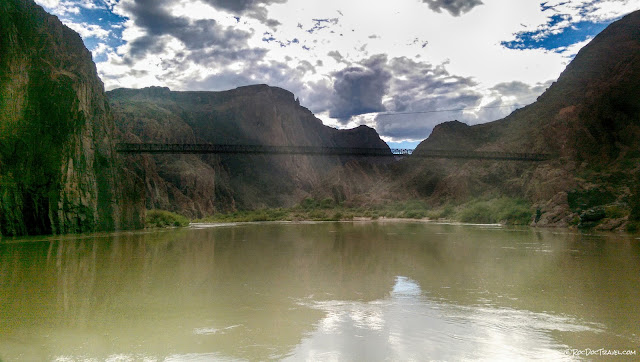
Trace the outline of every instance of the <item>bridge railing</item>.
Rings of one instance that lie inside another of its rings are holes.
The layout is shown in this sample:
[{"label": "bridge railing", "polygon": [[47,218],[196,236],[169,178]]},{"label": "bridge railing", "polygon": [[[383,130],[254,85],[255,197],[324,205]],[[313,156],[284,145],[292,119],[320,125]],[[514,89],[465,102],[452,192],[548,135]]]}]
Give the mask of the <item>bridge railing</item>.
[{"label": "bridge railing", "polygon": [[500,152],[498,151],[472,151],[450,150],[440,150],[436,149],[434,150],[422,150],[417,153],[413,153],[411,157],[436,158],[448,158],[473,159],[511,160],[534,161],[545,161],[554,158],[553,154],[539,153]]},{"label": "bridge railing", "polygon": [[412,157],[431,158],[485,159],[500,160],[543,161],[553,158],[550,154],[532,153],[497,152],[446,150],[422,150],[416,153],[411,149],[335,147],[300,146],[243,145],[215,144],[179,144],[149,143],[119,143],[116,147],[117,152],[129,154],[152,153],[152,154],[167,153],[210,154],[263,154],[267,155],[284,154],[335,156],[384,157],[399,157],[412,155]]}]

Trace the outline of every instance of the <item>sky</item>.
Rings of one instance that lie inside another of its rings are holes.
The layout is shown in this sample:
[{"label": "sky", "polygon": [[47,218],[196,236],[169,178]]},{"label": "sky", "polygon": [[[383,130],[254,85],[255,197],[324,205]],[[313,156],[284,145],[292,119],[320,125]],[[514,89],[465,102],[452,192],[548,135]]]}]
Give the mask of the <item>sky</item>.
[{"label": "sky", "polygon": [[219,91],[252,84],[267,84],[289,90],[327,125],[339,128],[350,128],[363,124],[373,127],[393,147],[413,147],[428,136],[435,125],[456,119],[471,125],[501,119],[516,109],[531,103],[550,86],[582,47],[614,20],[640,8],[640,0],[395,0],[391,1],[371,0],[35,0],[43,7],[81,35],[95,62],[106,89],[164,86],[177,91],[196,90]]}]

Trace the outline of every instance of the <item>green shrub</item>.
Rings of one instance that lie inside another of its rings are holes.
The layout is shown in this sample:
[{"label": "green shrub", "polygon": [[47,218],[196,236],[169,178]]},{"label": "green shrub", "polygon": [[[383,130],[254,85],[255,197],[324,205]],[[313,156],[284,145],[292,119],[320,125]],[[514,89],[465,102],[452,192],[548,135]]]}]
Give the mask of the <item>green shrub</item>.
[{"label": "green shrub", "polygon": [[400,212],[391,210],[385,213],[384,216],[388,218],[399,218],[400,216]]},{"label": "green shrub", "polygon": [[320,210],[312,210],[308,215],[309,218],[313,220],[323,220],[327,218],[327,216],[324,211]]},{"label": "green shrub", "polygon": [[529,203],[524,200],[502,197],[497,199],[485,200],[475,200],[463,205],[458,217],[460,221],[464,222],[481,223],[503,223],[515,225],[525,225],[529,224],[532,215]]},{"label": "green shrub", "polygon": [[431,219],[437,219],[448,218],[454,216],[455,212],[455,210],[453,206],[452,205],[448,205],[440,209],[431,210],[426,213],[427,217]]},{"label": "green shrub", "polygon": [[455,211],[454,207],[452,205],[448,205],[444,207],[441,214],[440,213],[440,217],[445,218],[454,215]]},{"label": "green shrub", "polygon": [[268,215],[262,210],[257,212],[249,214],[247,217],[247,220],[250,221],[268,221],[269,219]]},{"label": "green shrub", "polygon": [[320,207],[326,209],[332,208],[334,205],[333,199],[329,198],[324,198],[320,203]]},{"label": "green shrub", "polygon": [[459,217],[460,221],[464,222],[475,223],[494,223],[497,221],[494,216],[492,211],[487,201],[483,201],[481,202],[474,202],[464,208],[460,213]]},{"label": "green shrub", "polygon": [[407,218],[420,219],[426,216],[426,214],[424,211],[418,210],[410,210],[405,213],[405,217]]},{"label": "green shrub", "polygon": [[284,209],[278,208],[279,209],[274,209],[268,210],[269,214],[269,217],[273,220],[281,220],[290,219],[289,215],[289,211]]},{"label": "green shrub", "polygon": [[514,225],[527,225],[531,222],[532,216],[531,206],[527,201],[520,199],[513,199],[504,197],[497,200],[496,205],[497,208],[496,213],[496,218],[498,222],[503,222]]},{"label": "green shrub", "polygon": [[318,207],[318,204],[315,199],[311,198],[306,198],[299,203],[300,208],[307,210],[314,209]]},{"label": "green shrub", "polygon": [[158,210],[154,209],[152,210],[148,210],[146,214],[146,219],[145,226],[153,228],[154,227],[162,227],[185,226],[189,226],[189,220],[185,217],[181,215],[167,211],[163,210]]},{"label": "green shrub", "polygon": [[630,214],[630,210],[623,207],[619,205],[610,205],[604,207],[605,213],[607,218],[621,218],[626,216]]},{"label": "green shrub", "polygon": [[575,190],[569,191],[567,196],[570,209],[575,212],[588,209],[593,207],[607,204],[613,202],[615,199],[615,195],[608,190],[597,188],[586,190]]},{"label": "green shrub", "polygon": [[569,225],[577,226],[580,222],[580,217],[577,215],[576,215],[569,221]]},{"label": "green shrub", "polygon": [[412,211],[426,211],[430,209],[430,208],[426,203],[426,202],[419,200],[409,200],[403,205],[405,210]]}]

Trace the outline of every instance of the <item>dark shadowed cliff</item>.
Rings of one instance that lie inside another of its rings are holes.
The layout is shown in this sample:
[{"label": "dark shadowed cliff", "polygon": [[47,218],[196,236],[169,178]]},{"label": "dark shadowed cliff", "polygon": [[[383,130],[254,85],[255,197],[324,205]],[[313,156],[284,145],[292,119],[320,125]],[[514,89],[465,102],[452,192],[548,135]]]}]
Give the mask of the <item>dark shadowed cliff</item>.
[{"label": "dark shadowed cliff", "polygon": [[[633,210],[638,197],[638,178],[640,154],[640,11],[636,11],[613,23],[581,50],[555,83],[534,103],[516,111],[502,120],[475,126],[468,126],[459,122],[447,122],[436,127],[430,137],[419,145],[416,152],[428,149],[461,149],[487,151],[544,152],[556,154],[558,159],[543,163],[472,161],[410,161],[405,169],[410,185],[420,195],[442,201],[492,195],[503,195],[528,198],[540,212],[537,224],[564,226],[577,224],[608,229],[624,227],[629,213],[632,219],[640,216],[635,216]],[[595,222],[588,216],[594,213],[604,216]],[[606,216],[605,209],[612,210]]]},{"label": "dark shadowed cliff", "polygon": [[29,0],[2,0],[0,4],[0,235],[11,235],[78,232],[140,227],[144,214],[141,202],[141,188],[137,186],[134,175],[127,175],[117,165],[113,138],[115,130],[103,88],[90,53],[85,47],[79,35]]},{"label": "dark shadowed cliff", "polygon": [[[119,128],[127,142],[197,143],[222,144],[324,146],[329,147],[362,147],[389,148],[372,128],[363,126],[349,130],[338,130],[325,126],[307,109],[301,106],[290,91],[265,85],[254,85],[221,92],[174,92],[166,88],[154,87],[142,89],[117,89],[107,93]],[[146,180],[147,207],[173,210],[192,217],[201,217],[218,211],[230,209],[290,206],[309,196],[332,197],[343,199],[361,191],[367,181],[352,179],[351,175],[363,173],[371,179],[378,171],[378,166],[365,166],[354,158],[289,155],[266,156],[254,155],[229,156],[207,155],[143,155],[127,157],[129,167]],[[374,162],[380,166],[380,160]]]}]

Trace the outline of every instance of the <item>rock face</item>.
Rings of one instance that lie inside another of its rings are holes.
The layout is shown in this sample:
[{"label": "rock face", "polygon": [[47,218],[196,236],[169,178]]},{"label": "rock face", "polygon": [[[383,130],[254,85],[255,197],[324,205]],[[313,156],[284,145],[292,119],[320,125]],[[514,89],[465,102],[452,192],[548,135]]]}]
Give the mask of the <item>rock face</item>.
[{"label": "rock face", "polygon": [[[349,130],[338,130],[325,126],[308,109],[301,107],[292,93],[282,89],[265,85],[255,85],[222,92],[174,92],[166,88],[154,87],[142,89],[117,89],[107,93],[123,139],[129,142],[189,143],[347,147],[362,147],[389,148],[372,128],[362,126]],[[179,212],[190,217],[201,217],[217,211],[250,208],[290,206],[309,196],[349,195],[354,188],[337,176],[338,170],[363,170],[358,161],[347,157],[336,157],[289,155],[266,156],[258,155],[225,156],[207,155],[141,155],[128,157],[128,166],[146,180],[147,208],[158,208]]]},{"label": "rock face", "polygon": [[[486,151],[543,152],[558,154],[558,159],[543,163],[472,161],[410,161],[412,167],[407,167],[409,182],[420,194],[438,200],[450,198],[464,199],[477,196],[503,194],[530,199],[538,210],[537,224],[565,226],[579,223],[581,215],[593,213],[589,208],[605,205],[629,210],[639,196],[634,190],[637,175],[640,171],[640,51],[640,11],[636,11],[613,23],[581,50],[555,83],[534,103],[516,111],[502,120],[475,126],[469,126],[456,122],[447,122],[435,128],[431,136],[417,147],[416,153],[426,149],[460,149]],[[585,203],[571,203],[576,195],[594,196]],[[606,199],[598,195],[610,195]]]},{"label": "rock face", "polygon": [[140,186],[136,191],[135,175],[123,174],[117,163],[114,147],[114,127],[102,83],[98,77],[89,51],[85,48],[79,35],[29,0],[3,0],[0,5],[0,233],[4,235],[63,233],[141,227],[144,214]]}]

